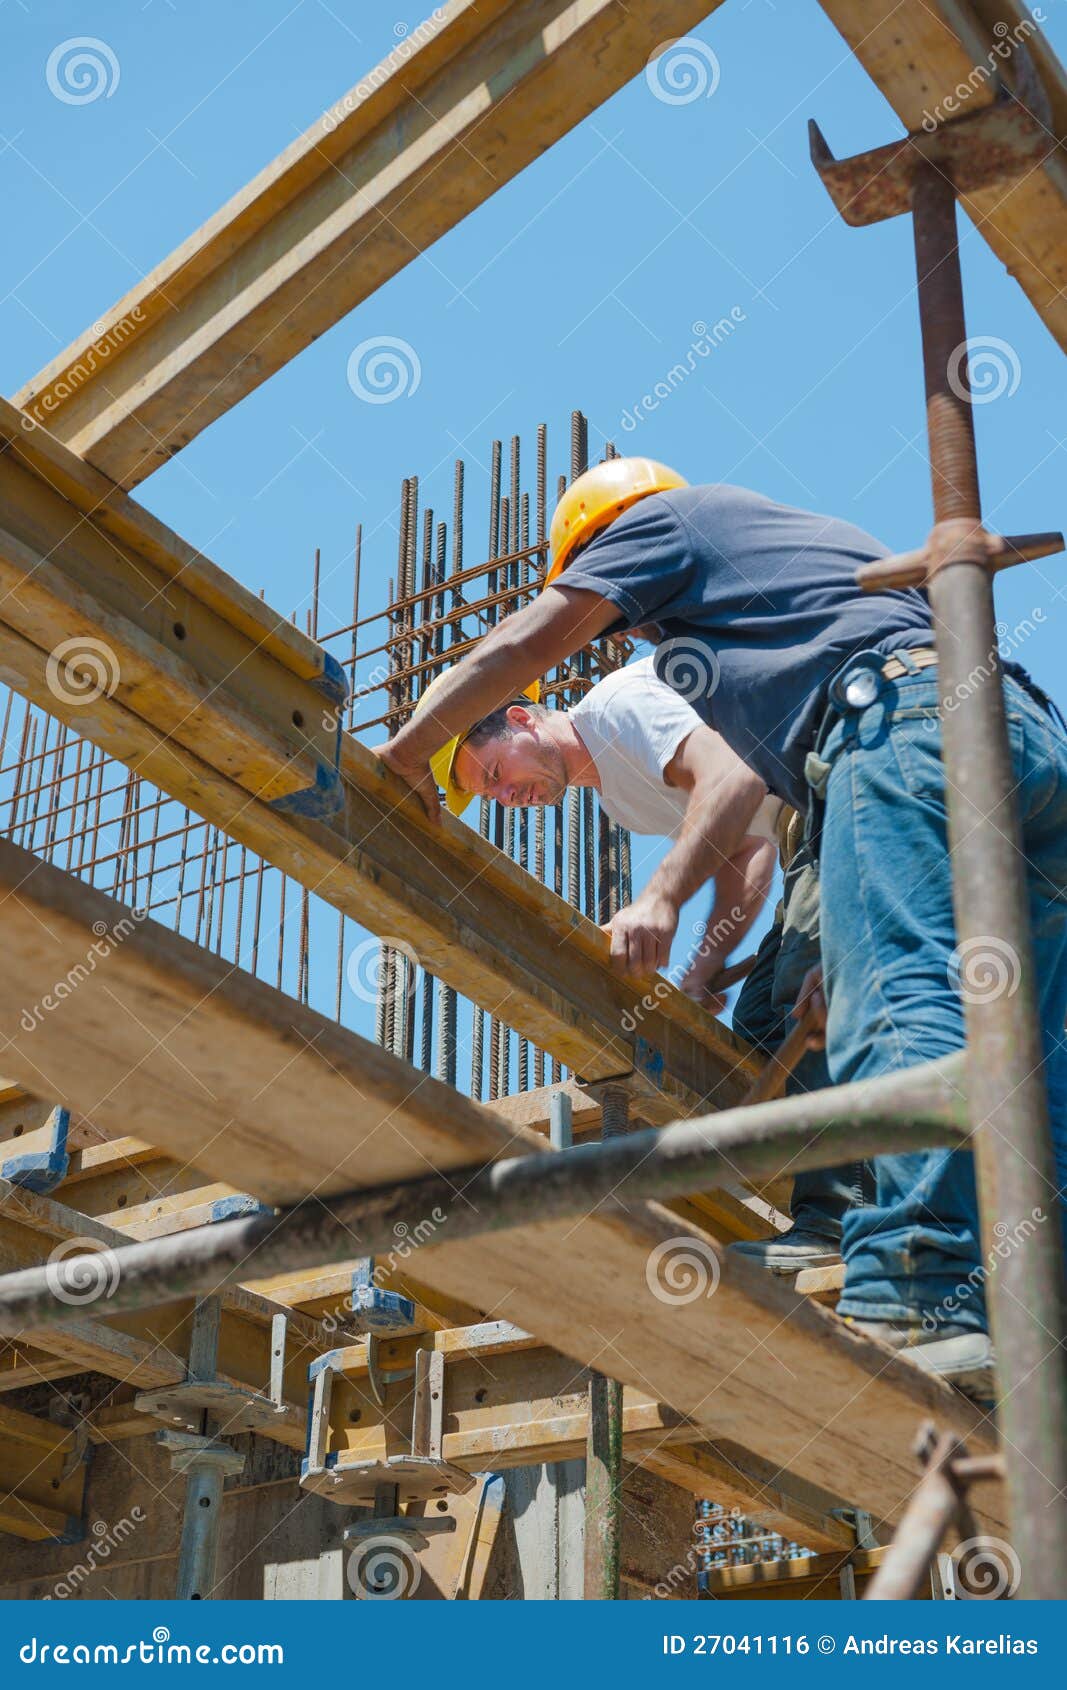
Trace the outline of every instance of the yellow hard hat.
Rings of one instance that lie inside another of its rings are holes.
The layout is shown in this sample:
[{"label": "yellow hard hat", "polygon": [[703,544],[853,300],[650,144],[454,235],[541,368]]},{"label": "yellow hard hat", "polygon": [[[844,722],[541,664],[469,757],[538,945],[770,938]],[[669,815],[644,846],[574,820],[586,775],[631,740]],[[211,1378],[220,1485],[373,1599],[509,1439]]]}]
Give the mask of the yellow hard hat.
[{"label": "yellow hard hat", "polygon": [[654,493],[687,487],[685,479],[664,464],[644,457],[618,457],[588,469],[565,490],[555,508],[550,527],[550,565],[544,585],[550,584],[566,566],[578,546],[586,542],[637,501]]},{"label": "yellow hard hat", "polygon": [[[443,792],[446,806],[451,813],[458,816],[467,808],[474,795],[464,791],[455,784],[453,773],[456,757],[467,733],[463,733],[453,737],[430,758],[430,766],[436,783]],[[415,706],[416,714],[428,705],[435,691],[446,677],[447,670],[434,678],[422,693]],[[522,696],[534,703],[539,703],[541,694],[540,682],[536,680],[523,690]]]}]

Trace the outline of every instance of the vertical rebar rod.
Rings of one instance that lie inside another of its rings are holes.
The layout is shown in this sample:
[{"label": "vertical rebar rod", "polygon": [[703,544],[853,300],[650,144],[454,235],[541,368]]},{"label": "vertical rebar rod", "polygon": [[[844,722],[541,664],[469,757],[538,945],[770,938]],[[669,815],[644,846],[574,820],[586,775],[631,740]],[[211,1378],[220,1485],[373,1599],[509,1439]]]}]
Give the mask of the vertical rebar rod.
[{"label": "vertical rebar rod", "polygon": [[[1000,1237],[1026,1237],[1026,1246],[999,1256],[985,1283],[1001,1380],[999,1413],[1014,1541],[1023,1555],[1022,1597],[1056,1600],[1067,1590],[1067,1437],[1067,1357],[1062,1244],[1035,978],[1023,847],[998,654],[991,573],[976,549],[973,561],[954,561],[933,572],[928,589],[935,620],[957,943],[991,942],[1004,949],[1016,989],[1000,994],[964,993],[971,1098],[978,1110],[975,1150],[985,1251]],[[954,188],[944,174],[931,165],[919,168],[913,208],[935,521],[981,522],[972,408],[958,375],[966,334]],[[1034,1219],[1052,1208],[1052,1221],[1033,1230]]]},{"label": "vertical rebar rod", "polygon": [[[586,1600],[617,1600],[620,1588],[620,1570],[623,1392],[622,1384],[593,1371],[590,1376],[586,1463],[584,1551],[584,1596]],[[598,1090],[601,1113],[602,1138],[609,1139],[627,1133],[629,1121],[629,1095],[622,1087],[606,1085]]]}]

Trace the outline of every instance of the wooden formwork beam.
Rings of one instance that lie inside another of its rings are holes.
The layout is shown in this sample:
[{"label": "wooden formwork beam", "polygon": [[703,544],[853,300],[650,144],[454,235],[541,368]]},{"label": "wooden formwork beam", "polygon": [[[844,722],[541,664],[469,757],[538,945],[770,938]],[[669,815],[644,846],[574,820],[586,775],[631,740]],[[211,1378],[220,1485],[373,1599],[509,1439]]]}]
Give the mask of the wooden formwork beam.
[{"label": "wooden formwork beam", "polygon": [[[825,11],[910,132],[980,109],[995,97],[997,74],[1029,104],[1031,98],[1020,75],[1019,43],[1029,55],[1050,114],[1049,128],[1061,145],[1044,161],[1011,186],[999,185],[962,197],[962,205],[989,246],[1021,286],[1056,341],[1067,350],[1067,165],[1062,144],[1067,138],[1067,74],[1027,8],[1015,0],[821,0]],[[870,146],[893,139],[890,134],[871,135]],[[832,123],[824,125],[833,145]]]},{"label": "wooden formwork beam", "polygon": [[[411,1434],[412,1390],[410,1375],[418,1349],[432,1348],[444,1358],[442,1385],[445,1423],[441,1454],[445,1460],[475,1473],[585,1456],[589,1405],[589,1370],[550,1350],[507,1321],[384,1340],[375,1359],[384,1376],[398,1375],[399,1382],[386,1387],[383,1405],[372,1394],[367,1341],[351,1345],[330,1358],[332,1377],[322,1452],[331,1458],[329,1466],[307,1481],[308,1487],[344,1502],[346,1471],[352,1463],[401,1453]],[[845,1502],[787,1474],[770,1471],[746,1450],[718,1450],[678,1413],[651,1396],[647,1388],[629,1386],[623,1399],[623,1450],[625,1458],[697,1497],[714,1496],[727,1510],[737,1508],[769,1531],[779,1531],[819,1548],[850,1548],[854,1539],[849,1527],[832,1513]]]},{"label": "wooden formwork beam", "polygon": [[[287,645],[272,613],[195,553],[181,570],[182,543],[40,428],[22,429],[17,412],[0,400],[0,678],[371,931],[402,945],[429,970],[590,1080],[639,1072],[643,1112],[670,1119],[691,1107],[737,1103],[758,1069],[743,1042],[661,978],[628,982],[612,971],[607,938],[597,927],[455,817],[432,828],[412,795],[364,746],[342,737],[340,808],[328,821],[298,811],[327,754],[320,738],[294,746],[292,733],[326,732],[331,707],[322,686],[328,660],[310,641]],[[52,653],[84,638],[115,684],[72,690],[56,683]],[[195,692],[197,674],[214,677],[202,707],[176,721],[172,680],[180,672]],[[129,590],[130,571],[151,566],[162,587],[147,598]],[[171,593],[180,587],[188,621],[175,623]],[[183,582],[191,571],[201,594],[193,607]],[[91,959],[115,942],[105,934]],[[241,684],[225,668],[232,659]]]},{"label": "wooden formwork beam", "polygon": [[[0,845],[0,889],[8,966],[0,977],[0,1030],[8,1071],[116,1131],[132,1129],[214,1175],[276,1202],[373,1185],[541,1147],[538,1135],[507,1129],[463,1096],[150,921],[139,924],[96,972],[26,1032],[22,1010],[73,967],[96,920],[114,920],[116,904],[7,842]],[[921,1417],[955,1429],[977,1453],[991,1448],[987,1420],[959,1396],[748,1262],[718,1248],[709,1236],[659,1204],[615,1201],[577,1221],[545,1223],[450,1244],[433,1241],[440,1228],[430,1215],[412,1268],[427,1285],[521,1326],[564,1355],[644,1389],[717,1440],[735,1442],[778,1469],[855,1501],[888,1522],[898,1518],[916,1482],[912,1446]],[[997,1486],[986,1486],[974,1501],[986,1529],[1005,1534],[1005,1506]],[[678,1251],[687,1253],[698,1277],[679,1290],[662,1268]]]},{"label": "wooden formwork beam", "polygon": [[482,203],[640,71],[657,46],[685,33],[713,8],[713,0],[452,0],[416,29],[254,180],[23,389],[15,402],[121,484],[134,486]]},{"label": "wooden formwork beam", "polygon": [[[107,1290],[114,1282],[110,1252],[129,1242],[127,1235],[52,1198],[24,1191],[0,1180],[0,1270],[37,1265],[76,1240],[88,1251],[100,1251],[96,1274],[87,1272],[85,1302],[64,1325],[30,1330],[0,1349],[0,1392],[88,1369],[145,1391],[178,1386],[186,1380],[193,1302],[186,1297],[152,1310],[107,1316]],[[268,1392],[271,1373],[271,1318],[283,1311],[288,1321],[286,1359],[283,1377],[285,1411],[266,1424],[266,1434],[299,1450],[303,1447],[306,1373],[309,1362],[334,1344],[333,1334],[299,1311],[286,1309],[251,1289],[236,1287],[225,1294],[220,1324],[217,1374],[236,1401],[241,1391],[263,1397]]]}]

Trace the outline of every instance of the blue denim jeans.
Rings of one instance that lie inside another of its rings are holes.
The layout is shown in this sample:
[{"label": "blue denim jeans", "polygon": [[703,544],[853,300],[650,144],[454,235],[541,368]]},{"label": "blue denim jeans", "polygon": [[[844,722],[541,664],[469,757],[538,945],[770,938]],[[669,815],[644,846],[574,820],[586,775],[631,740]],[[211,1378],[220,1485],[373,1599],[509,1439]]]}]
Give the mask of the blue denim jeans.
[{"label": "blue denim jeans", "polygon": [[[771,1055],[795,1025],[791,1013],[808,970],[820,961],[818,876],[811,845],[804,843],[785,871],[783,896],[772,925],[760,945],[754,965],[746,977],[733,1012],[732,1025],[746,1040]],[[800,1172],[794,1175],[790,1211],[795,1228],[837,1242],[841,1237],[843,1216],[851,1204],[867,1201],[874,1195],[869,1168],[863,1161]],[[820,1089],[830,1085],[824,1050],[806,1052],[787,1081],[787,1096]]]},{"label": "blue denim jeans", "polygon": [[[952,961],[955,946],[936,670],[926,669],[892,682],[878,675],[877,696],[862,708],[832,707],[809,776],[825,793],[821,853],[823,963],[829,990],[828,1063],[834,1083],[867,1078],[943,1056],[964,1044],[962,1004]],[[970,1153],[941,1150],[877,1158],[875,1202],[845,1214],[842,1244],[847,1280],[838,1312],[860,1318],[954,1323],[980,1330],[986,1328],[974,1169]],[[1023,835],[1059,1185],[1067,1183],[1067,1049],[1063,1037],[1067,1002],[1067,735],[1025,688],[1010,678],[1004,684]],[[1055,1193],[1049,1192],[1049,1216],[1061,1208]]]}]

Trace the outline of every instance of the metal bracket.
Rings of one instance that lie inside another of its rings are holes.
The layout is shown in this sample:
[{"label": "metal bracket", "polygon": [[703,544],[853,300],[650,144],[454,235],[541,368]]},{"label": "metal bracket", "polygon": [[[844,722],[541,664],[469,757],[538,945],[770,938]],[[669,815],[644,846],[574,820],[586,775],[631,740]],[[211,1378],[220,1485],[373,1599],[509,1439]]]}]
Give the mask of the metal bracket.
[{"label": "metal bracket", "polygon": [[135,1398],[135,1409],[185,1428],[195,1423],[198,1414],[209,1413],[232,1432],[255,1431],[268,1435],[281,1429],[302,1432],[305,1424],[304,1409],[284,1400],[284,1375],[289,1321],[282,1311],[274,1316],[271,1325],[270,1368],[266,1394],[220,1379],[217,1374],[217,1351],[221,1304],[217,1297],[199,1301],[194,1312],[186,1381],[139,1393]]},{"label": "metal bracket", "polygon": [[[328,1452],[331,1399],[337,1364],[332,1356],[319,1358],[310,1371],[312,1389],[306,1457],[301,1470],[301,1484],[342,1504],[374,1504],[376,1491],[383,1486],[395,1487],[397,1504],[466,1492],[476,1483],[474,1475],[442,1459],[445,1375],[444,1354],[429,1348],[418,1349],[415,1358],[411,1441],[408,1451],[378,1458],[339,1461]],[[379,1383],[395,1383],[401,1375],[379,1373]],[[375,1342],[373,1337],[368,1340],[368,1353]]]},{"label": "metal bracket", "polygon": [[812,163],[844,221],[851,226],[867,226],[911,211],[914,181],[924,163],[931,163],[952,180],[958,194],[965,195],[989,187],[1008,184],[1031,171],[1057,150],[1056,134],[1002,86],[994,103],[928,129],[922,128],[895,142],[840,160],[834,157],[816,121],[808,122]]},{"label": "metal bracket", "polygon": [[379,1288],[374,1282],[375,1257],[364,1257],[354,1265],[349,1306],[339,1318],[345,1331],[354,1335],[375,1334],[382,1336],[394,1336],[414,1329],[415,1306],[413,1301],[399,1293]]},{"label": "metal bracket", "polygon": [[47,1149],[13,1157],[0,1164],[0,1177],[14,1185],[39,1195],[48,1195],[65,1179],[69,1168],[68,1145],[70,1114],[66,1108],[56,1107],[48,1117],[45,1125],[50,1131],[50,1142]]}]

